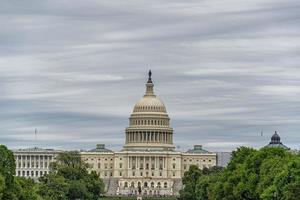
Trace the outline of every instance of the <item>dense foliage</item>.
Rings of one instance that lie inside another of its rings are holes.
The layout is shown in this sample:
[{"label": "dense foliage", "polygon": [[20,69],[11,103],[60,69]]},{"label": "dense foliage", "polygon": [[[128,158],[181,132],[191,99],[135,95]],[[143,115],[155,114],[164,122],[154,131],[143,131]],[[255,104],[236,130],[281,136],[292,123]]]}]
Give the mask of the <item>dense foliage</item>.
[{"label": "dense foliage", "polygon": [[15,177],[15,160],[12,151],[8,150],[4,145],[0,145],[0,200],[33,200],[37,199],[37,196],[35,192],[33,180],[19,177]]},{"label": "dense foliage", "polygon": [[242,147],[233,152],[231,161],[226,169],[222,170],[216,169],[217,168],[200,170],[196,166],[190,167],[189,171],[186,172],[183,181],[185,186],[181,193],[181,199],[192,200],[242,200],[246,199],[251,200],[274,200],[278,199],[283,200],[298,200],[300,196],[300,155],[293,154],[281,148],[264,148],[260,150],[255,150],[250,148]]},{"label": "dense foliage", "polygon": [[63,200],[68,199],[72,200],[79,199],[98,199],[100,195],[104,193],[104,184],[95,171],[88,173],[87,166],[81,159],[79,152],[68,152],[59,154],[55,163],[51,163],[50,169],[50,173],[40,178],[40,182],[39,193],[45,200]]}]

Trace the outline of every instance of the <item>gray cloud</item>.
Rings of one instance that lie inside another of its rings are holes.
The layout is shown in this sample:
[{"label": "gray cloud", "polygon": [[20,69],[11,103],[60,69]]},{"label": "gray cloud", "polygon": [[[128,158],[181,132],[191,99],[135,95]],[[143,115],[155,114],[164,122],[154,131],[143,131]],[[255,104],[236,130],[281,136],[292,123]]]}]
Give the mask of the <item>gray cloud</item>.
[{"label": "gray cloud", "polygon": [[[172,125],[175,130],[175,142],[183,149],[191,148],[191,143],[199,143],[211,150],[229,150],[241,145],[260,147],[266,144],[274,131],[278,130],[284,143],[293,148],[299,148],[300,139],[299,135],[300,64],[300,26],[300,3],[295,0],[286,0],[240,1],[235,0],[221,1],[212,0],[208,1],[86,1],[78,0],[70,2],[66,1],[12,1],[0,1],[0,120],[0,141],[12,148],[16,148],[36,145],[34,138],[34,128],[39,130],[38,142],[40,146],[72,149],[77,148],[91,148],[97,143],[105,142],[112,149],[120,149],[124,140],[124,130],[134,104],[144,93],[145,73],[150,67],[153,71],[156,93],[165,103],[172,119]],[[260,136],[260,131],[264,131],[264,136]]]}]

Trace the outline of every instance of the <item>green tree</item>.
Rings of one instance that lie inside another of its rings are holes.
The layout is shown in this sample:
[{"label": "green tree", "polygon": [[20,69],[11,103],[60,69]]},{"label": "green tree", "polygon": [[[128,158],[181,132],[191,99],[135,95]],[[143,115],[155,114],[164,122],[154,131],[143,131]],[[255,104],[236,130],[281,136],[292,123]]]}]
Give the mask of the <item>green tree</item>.
[{"label": "green tree", "polygon": [[[181,194],[181,198],[187,200],[192,199],[205,200],[264,200],[298,200],[300,195],[300,156],[289,152],[281,148],[265,148],[258,150],[245,147],[241,147],[232,153],[233,157],[228,166],[225,170],[219,169],[204,169],[199,171],[196,169],[189,170],[185,175],[183,179],[184,188]],[[196,188],[193,179],[197,179]]]},{"label": "green tree", "polygon": [[57,156],[57,161],[50,165],[50,173],[40,178],[41,184],[39,188],[39,193],[44,199],[48,200],[61,200],[68,199],[72,200],[79,199],[98,199],[100,195],[104,193],[104,183],[99,177],[96,172],[92,171],[90,174],[88,171],[88,165],[82,161],[79,152],[65,152],[67,153],[62,153]]},{"label": "green tree", "polygon": [[12,151],[8,150],[6,146],[2,145],[0,145],[0,176],[3,177],[1,182],[3,191],[1,195],[2,197],[2,199],[15,199],[17,198],[13,190],[14,190],[14,185],[15,165],[15,160]]},{"label": "green tree", "polygon": [[217,167],[208,168],[204,168],[202,171],[201,176],[199,176],[196,185],[196,192],[195,190],[197,200],[205,200],[209,199],[209,186],[217,181],[220,174],[222,173],[223,169],[224,168],[220,167],[215,166]]},{"label": "green tree", "polygon": [[0,176],[0,200],[2,199],[4,193],[5,187],[5,180],[3,176],[1,174]]},{"label": "green tree", "polygon": [[10,186],[13,185],[14,181],[15,169],[15,161],[14,156],[12,151],[8,150],[6,146],[2,145],[0,145],[0,174],[4,177],[6,186]]},{"label": "green tree", "polygon": [[202,175],[202,171],[195,165],[191,165],[188,171],[185,172],[183,177],[182,182],[184,186],[183,190],[180,191],[180,195],[181,199],[185,200],[186,199],[192,200],[196,200],[196,187],[198,178]]},{"label": "green tree", "polygon": [[33,179],[31,179],[23,177],[15,177],[15,181],[14,192],[16,195],[18,200],[35,200],[39,197],[38,196],[36,192],[36,185]]}]

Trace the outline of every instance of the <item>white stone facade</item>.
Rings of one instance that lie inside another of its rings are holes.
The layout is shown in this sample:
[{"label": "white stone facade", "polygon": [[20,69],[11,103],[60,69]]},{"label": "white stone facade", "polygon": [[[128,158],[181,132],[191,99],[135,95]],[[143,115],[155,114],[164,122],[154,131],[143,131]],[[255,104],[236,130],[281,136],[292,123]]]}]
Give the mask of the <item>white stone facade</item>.
[{"label": "white stone facade", "polygon": [[216,166],[216,154],[203,150],[201,145],[195,145],[193,150],[182,152],[176,151],[173,141],[173,130],[170,126],[170,120],[163,102],[156,97],[153,90],[154,85],[151,78],[151,72],[149,72],[149,77],[146,86],[146,92],[142,99],[137,102],[129,119],[129,126],[125,131],[125,144],[123,150],[114,152],[106,149],[104,145],[97,145],[97,148],[90,151],[81,152],[82,159],[86,162],[90,164],[90,170],[95,170],[104,180],[106,184],[107,193],[111,195],[127,195],[138,194],[139,189],[143,195],[179,195],[179,191],[182,187],[181,180],[185,171],[187,171],[191,165],[196,165],[200,168]]},{"label": "white stone facade", "polygon": [[60,151],[55,150],[51,149],[44,149],[38,148],[34,148],[23,149],[15,150],[13,152],[15,157],[16,167],[16,176],[26,177],[30,178],[37,179],[45,174],[49,173],[49,163],[54,162],[56,157]]}]

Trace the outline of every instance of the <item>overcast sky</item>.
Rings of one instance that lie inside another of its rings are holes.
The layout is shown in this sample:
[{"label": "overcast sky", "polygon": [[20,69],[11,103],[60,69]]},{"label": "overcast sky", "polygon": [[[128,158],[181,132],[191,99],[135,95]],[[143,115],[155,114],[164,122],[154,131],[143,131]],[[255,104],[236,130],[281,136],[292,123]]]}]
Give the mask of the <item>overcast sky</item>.
[{"label": "overcast sky", "polygon": [[[156,93],[163,101],[171,118],[171,124],[174,129],[174,141],[179,150],[191,149],[193,144],[201,144],[207,149],[213,151],[228,151],[242,145],[258,148],[267,144],[276,129],[279,133],[283,143],[292,148],[300,148],[300,0],[239,0],[151,1],[131,1],[45,0],[0,0],[0,142],[11,148],[20,148],[36,146],[47,148],[70,149],[91,149],[98,143],[105,143],[109,149],[120,150],[124,144],[125,128],[134,105],[144,93],[148,69],[152,70]],[[34,129],[38,129],[36,142]]]}]

